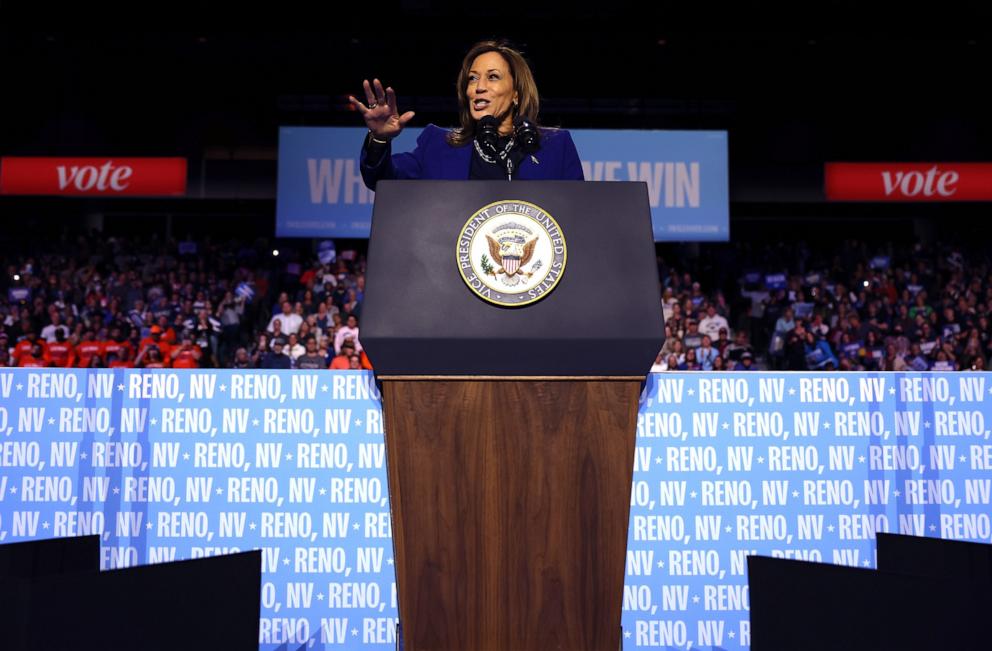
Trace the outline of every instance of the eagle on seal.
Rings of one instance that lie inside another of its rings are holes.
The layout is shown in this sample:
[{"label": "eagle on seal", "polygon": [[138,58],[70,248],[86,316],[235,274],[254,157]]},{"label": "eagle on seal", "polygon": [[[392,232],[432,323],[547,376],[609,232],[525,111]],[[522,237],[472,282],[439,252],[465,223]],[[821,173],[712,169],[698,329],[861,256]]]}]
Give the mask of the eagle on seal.
[{"label": "eagle on seal", "polygon": [[500,267],[495,270],[494,275],[504,273],[509,279],[519,272],[522,275],[530,276],[530,274],[521,270],[522,266],[526,265],[533,257],[538,238],[534,237],[528,241],[521,243],[511,240],[496,241],[491,235],[486,234],[490,254],[493,259]]}]

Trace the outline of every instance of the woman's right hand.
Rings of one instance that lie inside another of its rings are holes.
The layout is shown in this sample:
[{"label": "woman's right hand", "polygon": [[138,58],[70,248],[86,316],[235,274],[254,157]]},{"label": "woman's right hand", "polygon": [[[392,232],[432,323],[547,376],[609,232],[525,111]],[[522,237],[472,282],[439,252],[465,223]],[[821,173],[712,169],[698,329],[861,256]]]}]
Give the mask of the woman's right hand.
[{"label": "woman's right hand", "polygon": [[416,115],[412,110],[400,115],[397,108],[395,93],[391,87],[384,88],[378,79],[374,79],[371,86],[368,80],[363,80],[363,85],[367,101],[367,106],[353,96],[349,96],[349,100],[356,109],[362,116],[367,126],[375,138],[382,140],[388,140],[398,136],[404,127]]}]

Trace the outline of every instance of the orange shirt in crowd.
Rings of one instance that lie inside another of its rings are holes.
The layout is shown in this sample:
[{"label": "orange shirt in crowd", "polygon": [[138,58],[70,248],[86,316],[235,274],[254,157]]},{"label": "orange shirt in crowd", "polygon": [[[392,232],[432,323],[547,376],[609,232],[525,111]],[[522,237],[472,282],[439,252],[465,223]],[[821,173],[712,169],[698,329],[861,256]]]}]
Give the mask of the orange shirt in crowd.
[{"label": "orange shirt in crowd", "polygon": [[76,347],[75,351],[78,361],[78,367],[83,368],[88,368],[94,356],[102,359],[103,347],[102,342],[94,341],[81,341]]},{"label": "orange shirt in crowd", "polygon": [[[27,339],[24,339],[15,345],[12,355],[12,359],[14,363],[19,365],[20,358],[25,357],[30,357],[32,348],[35,342]],[[42,340],[36,341],[41,345],[44,358],[48,359],[48,353],[47,344]]]},{"label": "orange shirt in crowd", "polygon": [[75,366],[76,360],[75,351],[73,346],[69,341],[63,342],[53,342],[48,344],[49,355],[52,361],[54,366],[64,368],[70,368]]},{"label": "orange shirt in crowd", "polygon": [[348,370],[350,367],[349,358],[345,355],[339,355],[334,357],[329,367],[332,370]]},{"label": "orange shirt in crowd", "polygon": [[360,363],[362,368],[368,370],[373,370],[373,368],[368,357],[363,349],[359,354],[360,358]]},{"label": "orange shirt in crowd", "polygon": [[140,354],[146,345],[156,345],[159,349],[162,355],[163,360],[168,360],[171,353],[171,345],[165,341],[165,336],[163,335],[157,343],[151,336],[145,338],[140,341],[138,350],[136,354]]},{"label": "orange shirt in crowd", "polygon": [[130,360],[114,360],[116,361],[111,361],[108,365],[109,368],[134,368],[134,363]]},{"label": "orange shirt in crowd", "polygon": [[30,353],[20,356],[17,366],[22,367],[48,367],[52,365],[51,360],[47,354],[43,354],[41,358],[35,358]]},{"label": "orange shirt in crowd", "polygon": [[114,340],[109,340],[101,342],[103,346],[103,351],[102,353],[105,358],[112,353],[116,354],[119,360],[126,359],[133,359],[134,356],[131,344],[127,341],[122,342],[118,342]]},{"label": "orange shirt in crowd", "polygon": [[21,358],[18,363],[18,367],[26,368],[37,367],[47,367],[51,366],[51,361],[45,358],[37,359],[30,356],[26,356]]},{"label": "orange shirt in crowd", "polygon": [[200,364],[197,357],[202,355],[202,350],[199,346],[194,344],[188,349],[181,350],[176,357],[172,358],[172,368],[199,368]]}]

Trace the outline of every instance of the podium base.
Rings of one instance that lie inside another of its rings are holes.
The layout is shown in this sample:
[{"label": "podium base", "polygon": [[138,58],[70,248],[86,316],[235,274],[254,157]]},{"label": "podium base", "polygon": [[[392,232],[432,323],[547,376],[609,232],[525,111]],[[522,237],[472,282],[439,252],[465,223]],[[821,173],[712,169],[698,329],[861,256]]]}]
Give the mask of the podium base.
[{"label": "podium base", "polygon": [[613,651],[621,646],[620,621],[637,411],[643,377],[384,377],[382,381],[387,455],[402,636],[406,651],[549,651]]}]

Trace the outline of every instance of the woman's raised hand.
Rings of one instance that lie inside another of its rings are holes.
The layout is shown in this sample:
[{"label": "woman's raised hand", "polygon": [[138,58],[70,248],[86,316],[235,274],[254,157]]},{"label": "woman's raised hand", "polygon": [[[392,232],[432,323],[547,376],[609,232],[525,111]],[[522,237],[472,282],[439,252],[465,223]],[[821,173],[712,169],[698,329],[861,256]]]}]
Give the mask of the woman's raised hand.
[{"label": "woman's raised hand", "polygon": [[362,116],[375,139],[388,140],[398,136],[404,127],[415,115],[413,111],[409,111],[400,115],[397,108],[395,91],[390,87],[384,89],[379,79],[374,79],[371,86],[368,80],[363,80],[363,85],[367,101],[367,106],[353,96],[349,96],[349,100],[356,109]]}]

